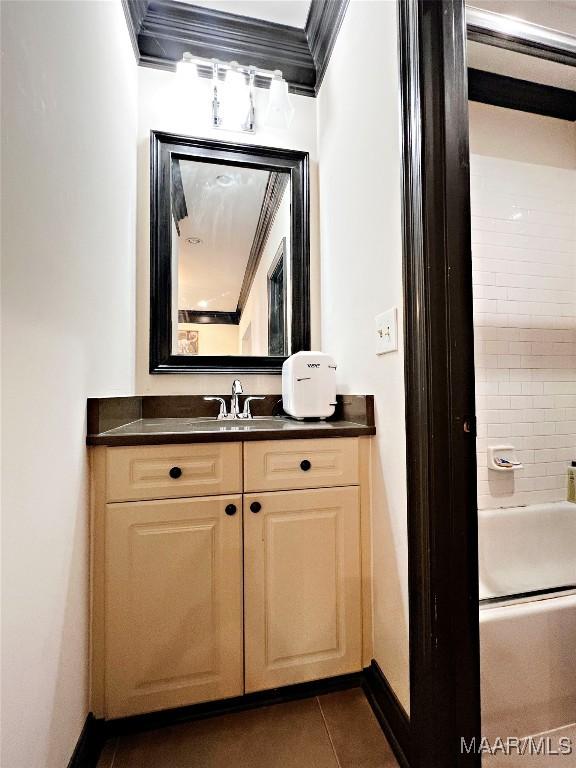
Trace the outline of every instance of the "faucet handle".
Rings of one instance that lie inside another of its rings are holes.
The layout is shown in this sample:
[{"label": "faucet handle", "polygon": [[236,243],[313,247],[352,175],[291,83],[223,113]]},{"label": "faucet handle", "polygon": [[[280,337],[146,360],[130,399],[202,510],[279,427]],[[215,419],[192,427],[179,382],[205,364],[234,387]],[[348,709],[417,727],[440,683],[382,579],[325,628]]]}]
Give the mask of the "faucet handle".
[{"label": "faucet handle", "polygon": [[243,394],[243,389],[241,381],[239,379],[235,379],[233,382],[232,387],[232,394],[234,395],[239,394]]},{"label": "faucet handle", "polygon": [[227,419],[227,412],[225,400],[222,397],[213,396],[207,397],[202,398],[206,401],[218,401],[220,404],[219,413],[217,419]]},{"label": "faucet handle", "polygon": [[242,418],[249,419],[253,418],[251,412],[250,406],[250,402],[254,400],[264,400],[266,396],[247,396],[244,402],[244,407],[242,415]]}]

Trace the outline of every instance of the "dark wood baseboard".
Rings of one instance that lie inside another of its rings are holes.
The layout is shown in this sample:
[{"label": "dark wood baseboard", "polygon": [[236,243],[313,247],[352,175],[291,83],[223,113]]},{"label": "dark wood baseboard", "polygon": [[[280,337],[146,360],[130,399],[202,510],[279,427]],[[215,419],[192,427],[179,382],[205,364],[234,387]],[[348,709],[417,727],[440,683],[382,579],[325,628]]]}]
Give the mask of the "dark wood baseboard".
[{"label": "dark wood baseboard", "polygon": [[410,720],[376,661],[372,660],[371,666],[364,670],[363,681],[363,688],[375,715],[396,757],[401,768],[410,768]]},{"label": "dark wood baseboard", "polygon": [[296,684],[279,688],[247,694],[232,698],[203,703],[150,713],[105,721],[103,725],[106,739],[114,736],[154,729],[207,718],[244,711],[251,709],[312,697],[328,693],[362,686],[364,673],[358,672],[340,676]]},{"label": "dark wood baseboard", "polygon": [[91,712],[87,718],[68,768],[95,768],[106,740],[129,733],[135,733],[184,723],[312,697],[343,690],[362,687],[382,729],[394,752],[401,768],[410,768],[408,756],[410,727],[408,718],[377,663],[373,660],[371,666],[363,671],[244,695],[232,698],[111,720],[96,719]]},{"label": "dark wood baseboard", "polygon": [[97,720],[92,713],[88,713],[83,728],[71,758],[68,764],[68,768],[96,768],[105,740],[104,724],[102,720]]}]

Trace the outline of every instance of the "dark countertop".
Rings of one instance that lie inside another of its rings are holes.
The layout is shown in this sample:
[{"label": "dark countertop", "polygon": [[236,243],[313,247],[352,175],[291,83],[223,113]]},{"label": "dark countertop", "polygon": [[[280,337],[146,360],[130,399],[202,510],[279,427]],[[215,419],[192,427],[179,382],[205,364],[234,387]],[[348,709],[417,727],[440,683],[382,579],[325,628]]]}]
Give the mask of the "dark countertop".
[{"label": "dark countertop", "polygon": [[163,418],[141,419],[107,431],[88,436],[87,441],[89,445],[123,446],[177,443],[226,442],[257,440],[268,440],[298,438],[352,437],[375,434],[375,427],[342,420],[335,421],[303,422],[281,417],[270,418],[257,417],[246,421],[231,421],[197,418]]},{"label": "dark countertop", "polygon": [[253,401],[254,418],[246,421],[217,420],[218,405],[204,400],[202,396],[143,396],[119,398],[94,398],[88,400],[88,427],[87,444],[91,446],[127,446],[183,443],[228,442],[256,440],[299,439],[370,436],[375,434],[373,395],[344,395],[337,398],[338,404],[334,416],[325,421],[298,421],[285,416],[274,415],[279,407],[279,395],[269,395],[262,401]]}]

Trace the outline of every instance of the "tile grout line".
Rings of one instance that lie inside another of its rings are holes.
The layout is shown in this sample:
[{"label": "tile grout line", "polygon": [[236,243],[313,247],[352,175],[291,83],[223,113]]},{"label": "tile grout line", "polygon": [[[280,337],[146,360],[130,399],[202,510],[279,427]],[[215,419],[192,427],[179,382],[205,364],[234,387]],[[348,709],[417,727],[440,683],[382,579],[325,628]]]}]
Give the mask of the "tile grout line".
[{"label": "tile grout line", "polygon": [[[120,740],[120,736],[116,736],[114,739],[114,746],[111,758],[106,766],[103,766],[103,768],[113,768],[119,745]],[[96,767],[97,768],[100,764],[100,759]]]},{"label": "tile grout line", "polygon": [[120,741],[120,737],[119,735],[116,739],[113,753],[109,768],[113,768],[116,761],[116,757],[119,747]]},{"label": "tile grout line", "polygon": [[331,734],[322,708],[320,700],[318,696],[315,696],[316,700],[323,722],[324,726],[330,742],[336,761],[338,768],[342,768]]}]

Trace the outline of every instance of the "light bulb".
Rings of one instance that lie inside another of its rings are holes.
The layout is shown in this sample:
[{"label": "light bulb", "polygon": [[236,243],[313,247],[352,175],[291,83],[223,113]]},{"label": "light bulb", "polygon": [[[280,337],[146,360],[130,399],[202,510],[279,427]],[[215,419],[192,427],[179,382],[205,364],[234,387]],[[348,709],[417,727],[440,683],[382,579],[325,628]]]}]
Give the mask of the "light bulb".
[{"label": "light bulb", "polygon": [[249,88],[246,82],[245,75],[239,68],[237,62],[232,62],[227,72],[223,86],[219,89],[221,94],[220,101],[220,108],[219,112],[221,119],[221,127],[227,128],[233,130],[242,130],[247,125],[250,108],[250,97]]},{"label": "light bulb", "polygon": [[184,53],[181,61],[176,65],[176,73],[179,80],[183,82],[191,82],[196,80],[197,76],[197,70],[196,65],[190,53]]}]

